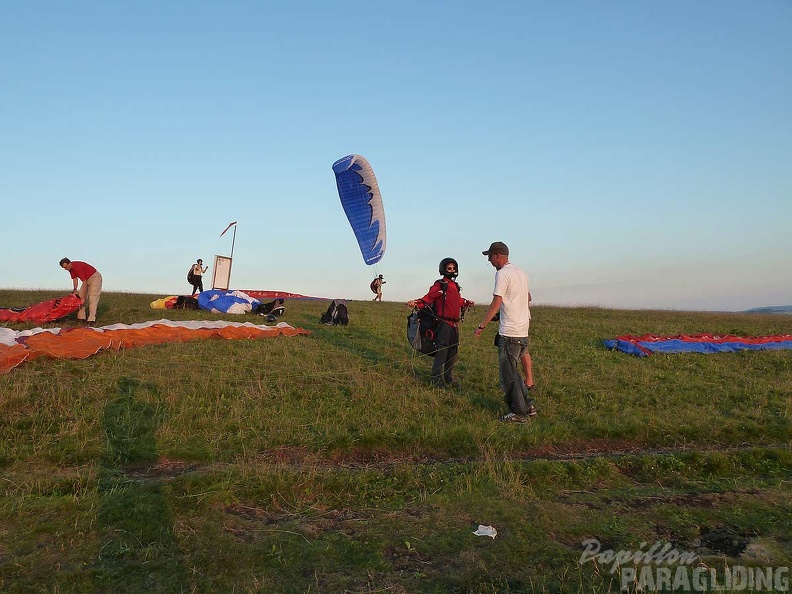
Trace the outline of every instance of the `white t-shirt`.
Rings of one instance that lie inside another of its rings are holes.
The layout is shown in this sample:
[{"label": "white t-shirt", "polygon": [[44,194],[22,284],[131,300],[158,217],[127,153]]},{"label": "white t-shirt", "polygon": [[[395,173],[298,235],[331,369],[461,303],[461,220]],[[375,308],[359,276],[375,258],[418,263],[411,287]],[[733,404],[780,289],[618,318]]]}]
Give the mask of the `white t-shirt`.
[{"label": "white t-shirt", "polygon": [[502,302],[500,308],[499,334],[508,337],[527,337],[531,318],[529,305],[530,301],[529,277],[520,269],[512,263],[508,263],[496,272],[493,294],[502,297]]}]

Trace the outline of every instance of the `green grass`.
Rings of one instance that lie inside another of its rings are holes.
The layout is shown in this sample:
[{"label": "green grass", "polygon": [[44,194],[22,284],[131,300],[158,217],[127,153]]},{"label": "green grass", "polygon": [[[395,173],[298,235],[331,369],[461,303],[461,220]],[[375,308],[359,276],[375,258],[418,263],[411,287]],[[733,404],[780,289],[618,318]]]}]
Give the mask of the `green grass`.
[{"label": "green grass", "polygon": [[[643,543],[668,542],[711,566],[792,567],[792,429],[792,351],[665,355],[642,359],[603,349],[602,340],[621,334],[728,333],[746,335],[792,333],[792,317],[757,315],[535,307],[531,340],[539,414],[529,425],[505,426],[496,420],[504,411],[490,329],[478,340],[471,335],[484,310],[469,312],[460,347],[460,392],[429,387],[430,359],[412,352],[405,339],[407,307],[396,303],[351,302],[349,327],[326,327],[317,322],[327,302],[291,300],[284,321],[312,332],[309,336],[241,341],[209,340],[105,352],[84,360],[34,359],[0,377],[0,592],[307,592],[486,593],[619,591],[619,573],[581,559],[583,540],[596,537],[607,550],[636,550]],[[150,309],[154,296],[105,292],[99,307],[99,324],[167,319],[223,319],[262,322],[263,318]],[[23,306],[60,295],[44,291],[0,291],[0,306]],[[478,523],[497,527],[497,539],[473,536]],[[50,327],[75,325],[69,318]]]}]

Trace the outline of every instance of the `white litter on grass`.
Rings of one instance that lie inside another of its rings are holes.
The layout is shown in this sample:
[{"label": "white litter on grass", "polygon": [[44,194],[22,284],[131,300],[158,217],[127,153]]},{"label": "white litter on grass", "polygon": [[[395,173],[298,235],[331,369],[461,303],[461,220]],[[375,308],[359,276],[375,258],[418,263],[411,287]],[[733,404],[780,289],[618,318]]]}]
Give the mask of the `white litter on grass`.
[{"label": "white litter on grass", "polygon": [[477,530],[472,533],[478,536],[489,536],[494,539],[497,535],[497,530],[492,526],[479,525]]}]

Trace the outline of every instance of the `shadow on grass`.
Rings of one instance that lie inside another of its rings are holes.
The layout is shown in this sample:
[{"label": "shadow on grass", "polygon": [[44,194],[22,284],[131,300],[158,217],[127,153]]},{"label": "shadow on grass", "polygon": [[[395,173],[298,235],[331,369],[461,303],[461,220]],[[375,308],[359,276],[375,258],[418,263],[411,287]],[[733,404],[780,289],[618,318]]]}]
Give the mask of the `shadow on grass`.
[{"label": "shadow on grass", "polygon": [[100,493],[102,504],[99,520],[102,544],[97,563],[97,580],[103,592],[181,592],[186,579],[187,573],[173,532],[173,520],[167,504],[162,479],[149,477],[139,472],[142,467],[157,462],[156,430],[161,421],[160,413],[156,407],[139,398],[139,393],[145,391],[156,395],[156,388],[129,378],[122,378],[117,386],[122,395],[107,404],[104,411],[104,425],[107,447],[100,474]]},{"label": "shadow on grass", "polygon": [[312,336],[321,342],[346,351],[355,356],[377,365],[389,365],[394,368],[400,368],[389,355],[391,351],[383,348],[383,340],[373,335],[369,330],[348,326],[331,326],[323,325],[312,331]]},{"label": "shadow on grass", "polygon": [[[405,338],[404,345],[378,338],[365,328],[356,328],[352,326],[323,326],[312,331],[312,338],[369,362],[373,365],[385,366],[398,371],[405,372],[404,361],[410,359],[412,367],[406,371],[416,383],[427,388],[431,386],[430,377],[432,358],[419,353],[410,347]],[[471,406],[496,416],[507,411],[500,388],[484,390],[478,381],[465,376],[473,371],[466,370],[464,362],[460,361],[456,375],[463,386],[459,394],[469,402]],[[492,365],[497,365],[497,352],[494,348]],[[387,343],[383,349],[383,340]]]}]

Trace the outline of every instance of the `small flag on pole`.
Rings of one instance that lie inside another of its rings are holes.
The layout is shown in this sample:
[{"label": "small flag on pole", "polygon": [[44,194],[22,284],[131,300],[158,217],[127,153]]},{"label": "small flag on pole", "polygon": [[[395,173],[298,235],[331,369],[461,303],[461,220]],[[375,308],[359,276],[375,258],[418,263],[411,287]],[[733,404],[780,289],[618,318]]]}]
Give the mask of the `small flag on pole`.
[{"label": "small flag on pole", "polygon": [[221,238],[232,226],[233,226],[237,224],[236,220],[235,222],[231,222],[227,227],[220,235]]}]

